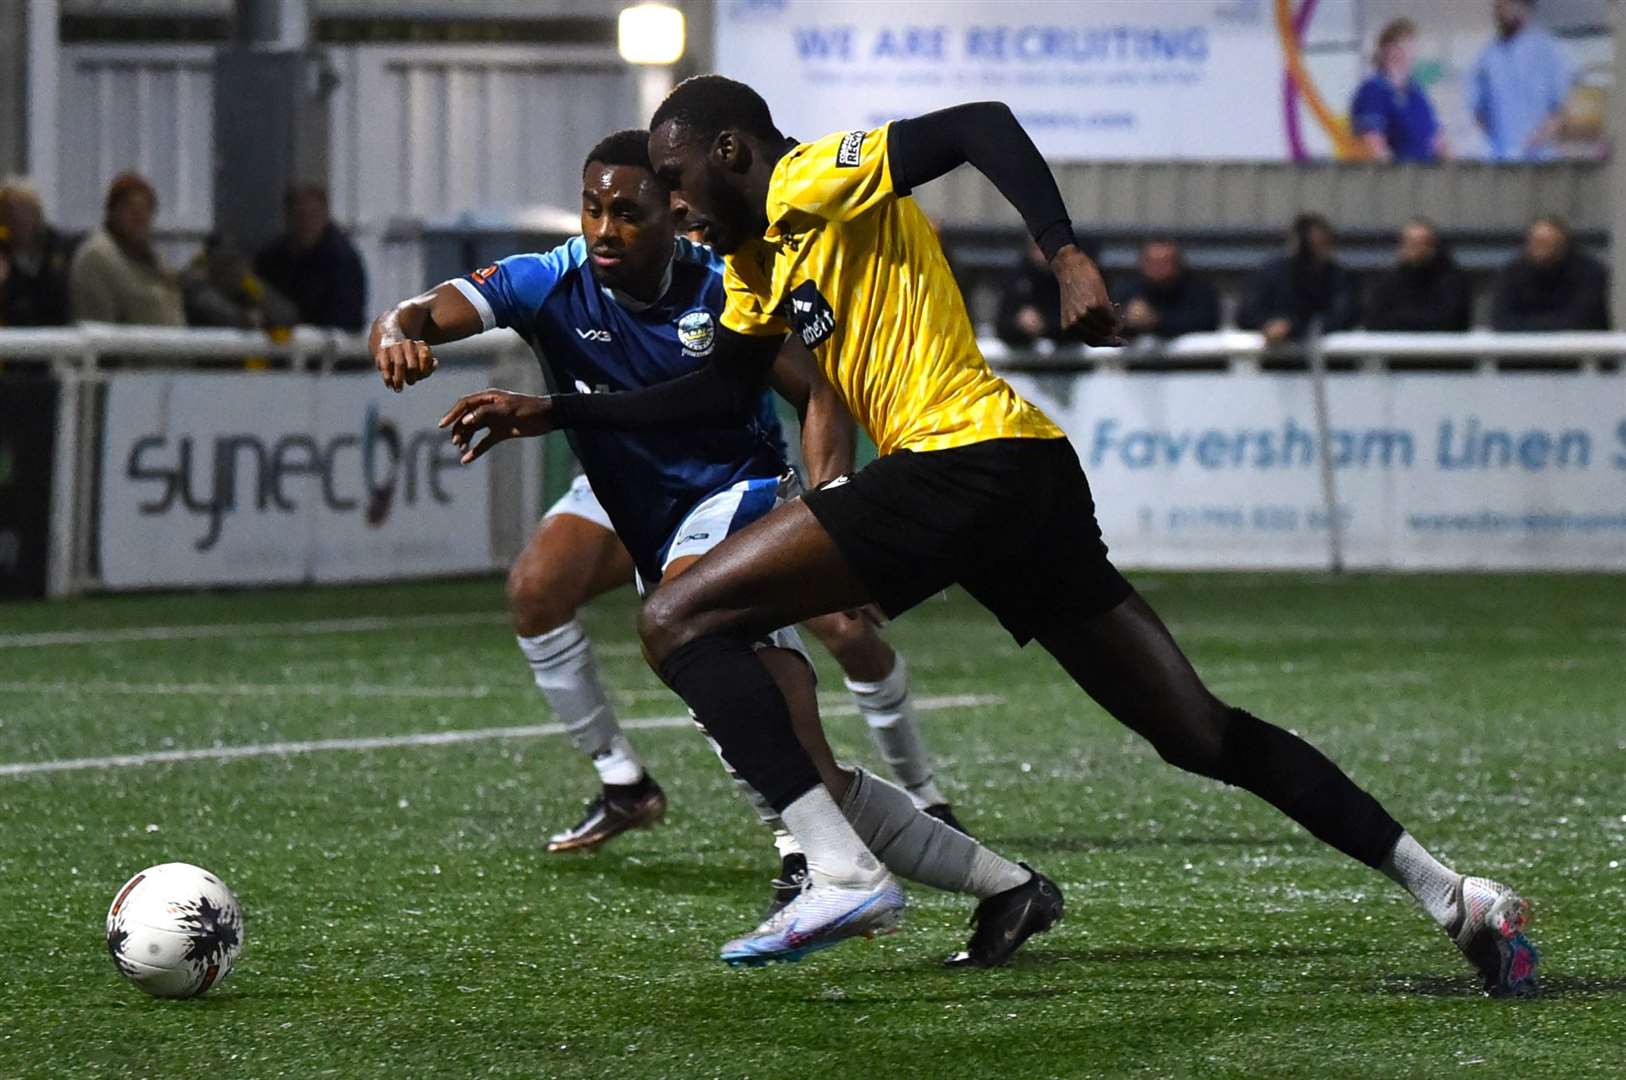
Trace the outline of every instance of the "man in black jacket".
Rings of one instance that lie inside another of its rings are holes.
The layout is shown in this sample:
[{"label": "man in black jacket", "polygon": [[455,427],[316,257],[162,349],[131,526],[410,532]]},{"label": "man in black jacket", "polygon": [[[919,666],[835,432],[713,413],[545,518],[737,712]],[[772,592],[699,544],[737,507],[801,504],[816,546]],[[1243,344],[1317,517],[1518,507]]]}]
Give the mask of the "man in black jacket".
[{"label": "man in black jacket", "polygon": [[1368,296],[1365,325],[1370,330],[1460,332],[1470,328],[1472,299],[1468,279],[1443,244],[1432,221],[1417,216],[1402,226],[1395,267],[1378,277]]},{"label": "man in black jacket", "polygon": [[1523,252],[1503,270],[1496,284],[1492,308],[1492,326],[1503,331],[1608,330],[1608,273],[1598,261],[1574,248],[1567,224],[1556,216],[1536,219],[1528,228]]},{"label": "man in black jacket", "polygon": [[352,244],[331,220],[326,190],[318,185],[304,184],[291,188],[286,199],[287,231],[257,254],[253,270],[276,290],[294,301],[302,324],[360,331],[365,325],[366,274],[361,258]]},{"label": "man in black jacket", "polygon": [[1125,330],[1128,334],[1172,338],[1191,333],[1217,330],[1221,319],[1218,294],[1211,283],[1190,271],[1177,244],[1170,238],[1147,240],[1140,249],[1138,275],[1120,293]]},{"label": "man in black jacket", "polygon": [[1238,321],[1241,328],[1262,330],[1268,344],[1275,345],[1305,337],[1312,322],[1318,319],[1324,332],[1352,329],[1359,321],[1358,279],[1334,259],[1335,236],[1327,219],[1318,214],[1308,213],[1297,216],[1290,229],[1288,254],[1270,260],[1250,281]]}]

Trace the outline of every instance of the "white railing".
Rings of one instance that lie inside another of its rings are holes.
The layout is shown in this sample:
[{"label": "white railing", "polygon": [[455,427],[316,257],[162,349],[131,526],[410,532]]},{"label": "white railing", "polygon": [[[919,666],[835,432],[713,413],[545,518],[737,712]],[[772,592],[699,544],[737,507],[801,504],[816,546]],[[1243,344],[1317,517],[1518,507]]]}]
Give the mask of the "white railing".
[{"label": "white railing", "polygon": [[[195,361],[254,360],[252,367],[279,366],[320,373],[369,362],[364,335],[300,327],[279,341],[259,332],[82,324],[71,328],[0,329],[0,364],[48,365],[59,385],[51,522],[50,593],[58,594],[96,587],[92,556],[97,474],[101,437],[96,389],[107,377],[107,360],[117,360],[121,370],[183,367]],[[1386,371],[1391,361],[1467,363],[1478,371],[1494,371],[1502,363],[1608,373],[1626,390],[1626,332],[1407,334],[1356,332],[1332,334],[1284,348],[1269,348],[1257,332],[1225,331],[1110,349],[1049,346],[1017,350],[989,337],[979,343],[994,366],[1033,374],[1157,369],[1196,362],[1220,362],[1230,371],[1254,373],[1268,360],[1300,360],[1316,379],[1317,426],[1327,435],[1325,372],[1329,363],[1354,363],[1364,371]],[[540,454],[516,452],[493,461],[492,484],[504,494],[494,501],[494,536],[503,536],[502,551],[514,548],[534,521],[540,494]],[[538,388],[540,376],[530,350],[517,335],[500,330],[437,350],[449,364],[487,364],[492,383],[519,389]],[[1337,499],[1332,472],[1325,471],[1323,489],[1330,516]],[[1337,525],[1329,533],[1331,565],[1341,563]],[[495,512],[514,518],[496,523]]]},{"label": "white railing", "polygon": [[1041,342],[1031,347],[1013,347],[986,335],[978,344],[993,365],[1034,371],[1153,368],[1197,362],[1224,361],[1232,366],[1256,370],[1263,361],[1278,359],[1309,359],[1313,345],[1327,361],[1355,361],[1368,370],[1384,370],[1391,361],[1469,361],[1487,371],[1508,360],[1538,366],[1598,368],[1603,361],[1626,357],[1626,332],[1498,333],[1484,328],[1462,333],[1402,333],[1354,331],[1323,335],[1318,341],[1271,348],[1259,332],[1232,330],[1193,334],[1170,340],[1143,339],[1123,348],[1094,349]]}]

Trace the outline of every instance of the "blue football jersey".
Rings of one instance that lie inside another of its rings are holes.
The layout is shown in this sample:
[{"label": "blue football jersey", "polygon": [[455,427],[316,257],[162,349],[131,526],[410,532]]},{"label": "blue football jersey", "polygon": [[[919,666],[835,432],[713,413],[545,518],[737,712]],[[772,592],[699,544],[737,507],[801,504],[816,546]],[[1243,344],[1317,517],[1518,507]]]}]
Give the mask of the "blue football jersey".
[{"label": "blue football jersey", "polygon": [[[578,236],[546,253],[517,254],[454,282],[480,313],[485,327],[510,327],[524,337],[538,356],[550,391],[589,393],[635,390],[689,374],[709,362],[724,301],[722,262],[709,248],[678,238],[667,288],[654,303],[643,306],[596,283],[583,237]],[[738,426],[635,431],[569,430],[568,439],[594,491],[646,582],[658,580],[665,554],[684,515],[705,498],[743,480],[780,476],[787,468],[784,439],[770,396],[765,393],[762,408],[754,419]]]}]

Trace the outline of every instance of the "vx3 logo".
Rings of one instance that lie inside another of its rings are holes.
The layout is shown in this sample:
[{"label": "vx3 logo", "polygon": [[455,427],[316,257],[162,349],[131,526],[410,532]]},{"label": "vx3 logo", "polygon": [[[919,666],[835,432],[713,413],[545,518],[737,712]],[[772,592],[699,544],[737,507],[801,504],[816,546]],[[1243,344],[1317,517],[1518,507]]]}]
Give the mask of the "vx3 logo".
[{"label": "vx3 logo", "polygon": [[611,331],[601,329],[590,329],[576,328],[575,331],[580,339],[601,343],[610,343],[612,339]]}]

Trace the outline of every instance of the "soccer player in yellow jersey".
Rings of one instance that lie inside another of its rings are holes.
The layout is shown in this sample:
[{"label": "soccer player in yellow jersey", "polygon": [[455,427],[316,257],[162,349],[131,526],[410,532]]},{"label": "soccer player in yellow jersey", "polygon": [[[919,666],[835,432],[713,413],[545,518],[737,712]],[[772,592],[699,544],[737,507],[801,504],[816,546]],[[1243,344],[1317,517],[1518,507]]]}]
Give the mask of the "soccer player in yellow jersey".
[{"label": "soccer player in yellow jersey", "polygon": [[[522,399],[474,394],[447,414],[460,446],[485,427],[488,441],[563,427],[703,426],[748,410],[785,334],[796,332],[883,455],[868,467],[777,509],[709,551],[687,574],[654,590],[641,613],[641,633],[651,660],[715,739],[734,768],[776,808],[807,851],[811,883],[795,904],[723,949],[723,959],[744,962],[795,956],[895,919],[902,895],[851,830],[790,731],[787,705],[749,646],[753,636],[826,612],[875,602],[894,616],[956,582],[991,611],[1021,645],[1035,639],[1101,705],[1179,768],[1244,788],[1269,802],[1329,844],[1404,885],[1463,951],[1492,993],[1520,992],[1532,986],[1536,953],[1523,934],[1529,904],[1507,886],[1458,874],[1431,856],[1380,804],[1302,738],[1220,701],[1207,689],[1155,613],[1109,562],[1079,460],[1059,428],[988,369],[935,236],[909,192],[964,163],[977,167],[1019,211],[1059,279],[1062,323],[1093,344],[1114,341],[1118,322],[1096,268],[1075,244],[1064,204],[1044,161],[1007,107],[978,103],[800,144],[780,134],[763,100],[749,86],[705,75],[677,86],[651,120],[650,159],[656,170],[710,226],[709,237],[726,259],[726,302],[712,363],[700,372],[634,393]],[[978,930],[960,963],[1001,962],[1020,941],[1059,918],[1062,902],[1054,885],[1035,873],[1028,886],[978,908]]]}]

